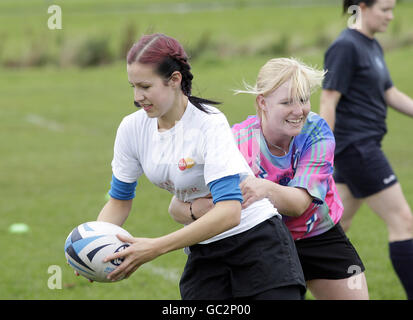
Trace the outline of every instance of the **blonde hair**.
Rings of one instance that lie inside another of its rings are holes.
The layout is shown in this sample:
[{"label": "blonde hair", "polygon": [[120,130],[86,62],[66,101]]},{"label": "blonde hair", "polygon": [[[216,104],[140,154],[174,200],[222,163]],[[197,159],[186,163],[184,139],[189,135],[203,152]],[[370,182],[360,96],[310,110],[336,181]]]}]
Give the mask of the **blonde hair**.
[{"label": "blonde hair", "polygon": [[[324,78],[326,71],[316,69],[307,65],[295,58],[275,58],[268,61],[259,71],[256,83],[253,87],[244,82],[245,90],[235,90],[235,94],[244,93],[256,95],[261,95],[265,96],[271,93],[285,83],[290,81],[289,92],[289,99],[295,103],[302,103],[302,101],[307,101],[310,97],[310,95],[320,87]],[[256,103],[257,114],[261,116],[259,108]]]}]

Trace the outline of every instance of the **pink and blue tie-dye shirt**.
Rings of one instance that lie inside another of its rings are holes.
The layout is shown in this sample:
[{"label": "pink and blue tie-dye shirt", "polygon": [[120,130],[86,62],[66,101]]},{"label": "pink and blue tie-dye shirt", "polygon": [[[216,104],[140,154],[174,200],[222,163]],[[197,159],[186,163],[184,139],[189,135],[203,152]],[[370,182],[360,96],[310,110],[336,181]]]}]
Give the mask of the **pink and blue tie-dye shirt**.
[{"label": "pink and blue tie-dye shirt", "polygon": [[249,116],[245,121],[234,125],[232,129],[239,149],[256,176],[272,181],[281,185],[306,189],[313,198],[312,203],[300,217],[291,217],[283,215],[283,219],[295,240],[311,237],[324,233],[334,226],[342,218],[343,206],[336,189],[335,183],[332,176],[335,144],[334,136],[327,123],[316,113],[310,112],[301,133],[293,138],[287,155],[280,157],[271,154],[261,131],[259,119],[255,116]]}]

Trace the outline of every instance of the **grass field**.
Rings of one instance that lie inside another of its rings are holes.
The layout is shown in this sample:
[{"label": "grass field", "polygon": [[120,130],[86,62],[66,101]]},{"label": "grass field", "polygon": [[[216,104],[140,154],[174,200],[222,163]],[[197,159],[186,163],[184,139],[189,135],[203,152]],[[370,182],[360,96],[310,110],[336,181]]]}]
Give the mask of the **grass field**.
[{"label": "grass field", "polygon": [[[0,191],[0,252],[7,265],[0,274],[0,299],[179,299],[178,281],[186,259],[183,250],[171,253],[145,265],[128,280],[112,284],[90,283],[74,276],[71,268],[66,265],[63,249],[66,236],[78,224],[95,219],[104,204],[111,177],[110,165],[117,126],[124,116],[135,111],[123,61],[115,61],[110,64],[93,68],[62,67],[51,64],[40,68],[0,68]],[[260,66],[273,56],[269,53],[253,54],[245,48],[256,48],[284,34],[293,39],[289,46],[303,49],[287,53],[322,67],[323,52],[318,46],[310,46],[324,37],[337,35],[345,24],[338,6],[274,6],[269,0],[253,6],[247,1],[220,1],[228,6],[206,9],[202,0],[191,1],[200,7],[188,7],[168,13],[164,8],[176,8],[173,3],[182,1],[133,1],[79,1],[13,1],[7,0],[0,3],[0,37],[4,38],[0,51],[0,60],[27,54],[34,39],[55,53],[61,38],[68,40],[89,34],[109,36],[112,50],[119,47],[120,34],[129,20],[135,23],[139,34],[148,30],[166,33],[177,38],[189,46],[195,45],[203,34],[210,34],[212,45],[193,62],[194,94],[223,101],[222,109],[231,124],[242,120],[254,111],[252,97],[232,95],[232,90],[242,87],[242,81],[253,82]],[[388,259],[387,234],[384,224],[364,205],[358,214],[348,235],[365,263],[371,299],[404,299],[404,293]],[[155,188],[143,177],[139,183],[131,214],[124,227],[136,237],[155,237],[180,228],[169,217],[167,210],[171,195],[165,191]],[[413,133],[412,120],[389,109],[388,124],[389,133],[384,140],[384,149],[394,167],[409,203],[413,206],[413,152],[408,139]],[[413,45],[388,50],[386,58],[394,83],[412,97]],[[395,10],[397,25],[388,31],[393,38],[404,36],[412,29],[413,3],[405,1]],[[63,30],[47,30],[47,6],[60,3],[63,14]],[[62,289],[48,289],[48,267],[58,265],[62,271]],[[24,234],[12,234],[8,232],[9,225],[19,222],[28,224],[31,230]],[[318,111],[319,92],[312,97],[313,110]],[[226,43],[233,44],[234,51],[230,51]]]}]

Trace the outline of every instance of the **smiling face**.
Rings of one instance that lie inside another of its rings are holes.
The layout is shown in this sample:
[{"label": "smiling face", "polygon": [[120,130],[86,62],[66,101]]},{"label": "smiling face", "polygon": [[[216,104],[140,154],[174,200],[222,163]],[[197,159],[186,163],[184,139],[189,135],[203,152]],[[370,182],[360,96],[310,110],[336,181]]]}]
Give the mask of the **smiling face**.
[{"label": "smiling face", "polygon": [[290,96],[290,85],[291,81],[287,81],[275,90],[265,96],[260,94],[257,98],[257,104],[261,111],[262,125],[264,135],[274,143],[282,145],[284,141],[288,145],[292,137],[297,136],[301,132],[311,108],[309,99],[310,95],[307,98],[300,101],[294,101]]},{"label": "smiling face", "polygon": [[146,112],[149,117],[156,117],[158,118],[164,116],[172,107],[175,100],[175,92],[174,87],[169,85],[169,81],[158,75],[154,70],[154,66],[150,64],[141,64],[136,62],[127,65],[128,80],[134,88],[134,101],[140,105]]},{"label": "smiling face", "polygon": [[362,22],[364,31],[371,37],[377,32],[385,32],[390,22],[394,18],[393,14],[393,10],[396,4],[396,0],[377,0],[372,6],[368,7],[363,3],[361,4],[362,14]]}]

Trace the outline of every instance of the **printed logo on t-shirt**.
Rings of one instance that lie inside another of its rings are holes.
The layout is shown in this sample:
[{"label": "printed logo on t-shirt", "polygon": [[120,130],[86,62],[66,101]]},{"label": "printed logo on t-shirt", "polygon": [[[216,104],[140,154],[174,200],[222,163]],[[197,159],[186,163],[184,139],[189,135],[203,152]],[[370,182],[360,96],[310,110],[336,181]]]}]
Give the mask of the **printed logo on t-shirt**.
[{"label": "printed logo on t-shirt", "polygon": [[315,223],[318,219],[317,213],[314,213],[306,222],[307,229],[306,234],[307,234],[312,231],[313,228]]},{"label": "printed logo on t-shirt", "polygon": [[195,164],[195,161],[191,158],[183,158],[179,160],[178,165],[179,169],[182,171],[192,168]]},{"label": "printed logo on t-shirt", "polygon": [[375,56],[375,62],[377,66],[381,69],[384,69],[384,66],[381,60],[378,56]]}]

